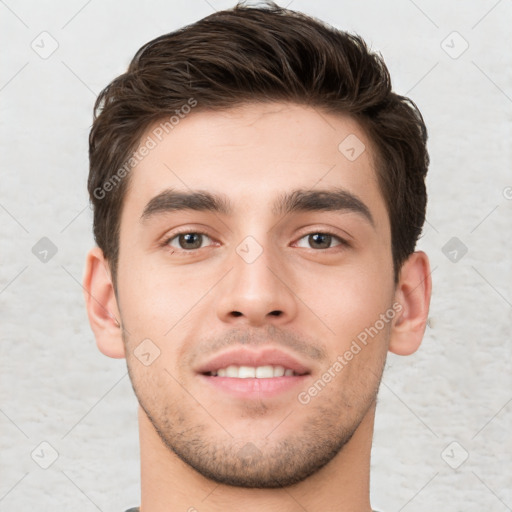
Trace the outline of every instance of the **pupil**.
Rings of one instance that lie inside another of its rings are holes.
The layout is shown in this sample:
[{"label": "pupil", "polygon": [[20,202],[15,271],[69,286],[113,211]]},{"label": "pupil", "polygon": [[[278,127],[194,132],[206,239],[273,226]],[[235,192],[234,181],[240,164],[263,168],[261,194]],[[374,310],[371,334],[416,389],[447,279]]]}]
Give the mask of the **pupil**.
[{"label": "pupil", "polygon": [[317,247],[320,246],[323,248],[329,248],[331,239],[331,235],[319,233],[315,233],[315,234],[310,235],[310,243],[317,244]]},{"label": "pupil", "polygon": [[180,246],[185,249],[195,248],[199,248],[201,245],[201,235],[197,233],[188,233],[186,234],[180,235]]}]

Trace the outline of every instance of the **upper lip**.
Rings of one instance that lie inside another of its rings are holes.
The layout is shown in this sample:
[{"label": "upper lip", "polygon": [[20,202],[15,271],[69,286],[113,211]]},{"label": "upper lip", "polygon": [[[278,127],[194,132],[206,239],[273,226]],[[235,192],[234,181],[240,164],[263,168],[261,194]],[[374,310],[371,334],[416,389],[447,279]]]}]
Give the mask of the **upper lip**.
[{"label": "upper lip", "polygon": [[226,368],[231,365],[242,366],[249,366],[254,367],[271,365],[274,366],[282,366],[286,369],[291,369],[298,374],[305,374],[310,373],[309,369],[292,356],[280,350],[275,348],[253,351],[243,348],[240,348],[219,354],[200,366],[197,370],[198,373],[206,373],[216,371],[222,368]]}]

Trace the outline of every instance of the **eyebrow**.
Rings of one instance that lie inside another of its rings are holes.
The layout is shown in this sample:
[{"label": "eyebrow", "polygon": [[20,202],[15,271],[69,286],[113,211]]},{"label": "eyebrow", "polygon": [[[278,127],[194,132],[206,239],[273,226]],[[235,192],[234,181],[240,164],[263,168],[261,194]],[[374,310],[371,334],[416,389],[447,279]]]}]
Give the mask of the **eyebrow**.
[{"label": "eyebrow", "polygon": [[[326,190],[312,190],[298,189],[281,194],[273,204],[272,213],[276,216],[282,216],[296,212],[312,212],[327,211],[350,212],[357,213],[375,227],[375,223],[370,211],[364,202],[351,192],[341,188],[334,188]],[[233,210],[231,202],[225,194],[216,194],[199,190],[186,192],[168,189],[155,196],[147,203],[140,219],[144,221],[156,215],[171,212],[188,210],[209,212],[230,215]]]}]

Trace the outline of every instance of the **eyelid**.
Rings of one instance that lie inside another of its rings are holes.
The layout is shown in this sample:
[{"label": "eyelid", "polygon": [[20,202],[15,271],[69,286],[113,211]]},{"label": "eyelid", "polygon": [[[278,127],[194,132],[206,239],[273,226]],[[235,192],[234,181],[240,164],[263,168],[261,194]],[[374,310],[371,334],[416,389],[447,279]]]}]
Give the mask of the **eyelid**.
[{"label": "eyelid", "polygon": [[310,249],[316,251],[314,252],[326,251],[330,249],[334,249],[337,247],[350,247],[351,243],[345,238],[332,231],[324,229],[318,229],[316,230],[309,231],[302,235],[297,238],[294,244],[296,244],[301,240],[306,237],[315,234],[322,234],[331,236],[333,238],[338,240],[339,244],[325,249],[316,249],[308,248]]},{"label": "eyelid", "polygon": [[176,238],[180,235],[185,234],[198,234],[204,236],[208,238],[213,242],[218,242],[215,238],[203,230],[195,229],[187,228],[179,228],[175,231],[169,234],[166,234],[162,241],[161,245],[165,247],[170,247],[176,252],[188,253],[192,253],[205,248],[209,246],[202,247],[198,249],[192,249],[188,250],[181,248],[170,246],[170,242]]},{"label": "eyelid", "polygon": [[351,246],[353,238],[349,233],[343,230],[319,225],[315,226],[313,225],[302,229],[299,233],[301,233],[295,238],[296,242],[305,236],[318,233],[331,235],[332,237],[337,238],[341,242],[348,246]]}]

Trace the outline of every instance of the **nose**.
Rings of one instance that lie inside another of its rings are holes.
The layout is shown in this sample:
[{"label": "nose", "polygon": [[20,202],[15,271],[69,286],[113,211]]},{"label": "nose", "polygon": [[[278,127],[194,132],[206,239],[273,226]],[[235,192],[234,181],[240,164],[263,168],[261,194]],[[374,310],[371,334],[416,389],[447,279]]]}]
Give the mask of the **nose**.
[{"label": "nose", "polygon": [[264,326],[266,324],[283,325],[293,320],[297,312],[297,297],[293,290],[293,279],[289,272],[285,272],[284,264],[277,253],[257,245],[254,241],[244,247],[249,250],[243,253],[244,245],[239,246],[230,259],[231,270],[218,288],[217,315],[224,322],[236,325]]}]

